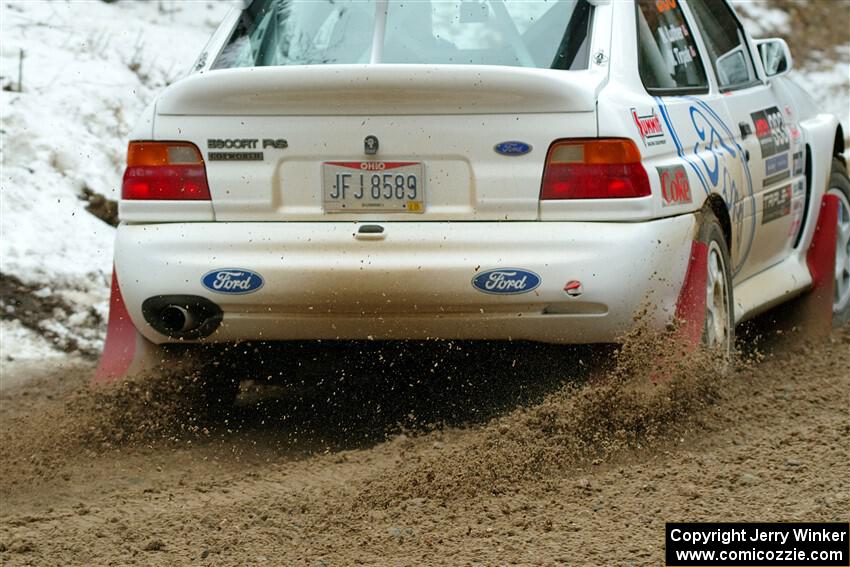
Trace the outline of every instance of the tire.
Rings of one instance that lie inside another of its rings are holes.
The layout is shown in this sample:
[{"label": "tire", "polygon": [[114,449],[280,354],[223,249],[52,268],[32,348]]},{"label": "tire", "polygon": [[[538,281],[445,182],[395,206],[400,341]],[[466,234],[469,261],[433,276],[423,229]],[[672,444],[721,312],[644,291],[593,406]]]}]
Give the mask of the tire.
[{"label": "tire", "polygon": [[735,343],[735,334],[733,288],[729,248],[720,223],[712,211],[708,209],[704,210],[698,238],[707,248],[705,320],[702,335],[702,346],[717,350],[725,362],[731,359]]},{"label": "tire", "polygon": [[837,328],[847,324],[850,320],[850,179],[846,165],[843,161],[836,157],[832,161],[832,167],[827,194],[836,196],[839,200],[839,211],[835,265],[835,282],[833,304],[833,326]]}]

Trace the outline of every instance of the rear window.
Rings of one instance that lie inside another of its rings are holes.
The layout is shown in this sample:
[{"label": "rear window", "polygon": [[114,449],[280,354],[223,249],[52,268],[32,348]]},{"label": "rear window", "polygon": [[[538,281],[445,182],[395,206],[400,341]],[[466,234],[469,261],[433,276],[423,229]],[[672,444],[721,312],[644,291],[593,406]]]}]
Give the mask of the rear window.
[{"label": "rear window", "polygon": [[227,44],[213,64],[213,68],[298,65],[384,63],[499,65],[574,70],[587,68],[591,7],[586,0],[562,0],[506,2],[502,0],[426,1],[363,1],[315,0],[308,2],[285,0],[255,0],[243,13],[240,21]]}]

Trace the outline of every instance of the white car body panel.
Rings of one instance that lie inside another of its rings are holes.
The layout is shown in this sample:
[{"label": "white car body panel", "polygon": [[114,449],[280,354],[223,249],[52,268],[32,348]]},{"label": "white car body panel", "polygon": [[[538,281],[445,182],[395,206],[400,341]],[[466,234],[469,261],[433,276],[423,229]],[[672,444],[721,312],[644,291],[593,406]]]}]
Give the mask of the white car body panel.
[{"label": "white car body panel", "polygon": [[[754,60],[760,82],[744,90],[721,93],[705,53],[708,93],[683,96],[650,96],[638,72],[635,4],[617,1],[595,5],[588,71],[564,71],[493,66],[413,65],[327,65],[209,70],[239,19],[239,10],[231,11],[197,62],[194,73],[169,88],[144,112],[132,139],[192,141],[207,156],[209,139],[287,139],[286,149],[265,149],[261,161],[206,161],[211,202],[121,201],[115,264],[121,289],[136,328],[153,343],[177,342],[153,330],[141,314],[141,302],[157,294],[189,294],[211,299],[225,311],[222,326],[204,341],[336,339],[523,339],[566,343],[614,341],[631,326],[634,313],[648,303],[656,306],[653,316],[658,326],[670,322],[687,268],[698,212],[714,199],[729,213],[736,322],[806,291],[813,283],[805,261],[829,175],[838,121],[832,115],[818,114],[802,89],[785,76],[766,78],[760,60]],[[558,138],[631,138],[639,146],[653,195],[635,199],[539,201],[540,186],[548,148]],[[426,179],[425,213],[327,213],[322,209],[321,162],[363,159],[363,138],[369,134],[381,140],[381,161],[423,161]],[[775,107],[781,111],[789,138],[787,175],[764,184],[768,166],[756,135],[743,136],[738,123],[754,124],[754,113]],[[478,271],[510,267],[532,271],[543,279],[539,289],[519,295],[483,295],[469,283]],[[209,270],[237,267],[261,273],[266,283],[258,292],[239,296],[211,293],[200,281]],[[691,202],[664,203],[661,172],[683,169],[691,191]],[[765,219],[766,194],[789,187],[788,213]],[[523,156],[505,156],[493,151],[495,143],[519,139],[533,148]],[[387,236],[367,242],[354,237],[363,222],[383,225]],[[657,118],[662,132],[649,141],[640,131],[635,116]],[[582,281],[582,297],[566,296],[563,285],[570,280]],[[794,167],[794,154],[811,155],[806,171]],[[691,30],[702,53],[704,47],[691,17]]]},{"label": "white car body panel", "polygon": [[192,75],[166,89],[159,97],[157,111],[158,115],[198,116],[334,116],[451,115],[589,112],[594,110],[597,91],[605,76],[600,70],[574,71],[559,75],[548,70],[488,65],[421,65],[384,64],[380,65],[317,65],[252,68],[249,73],[244,69],[225,69]]},{"label": "white car body panel", "polygon": [[[694,216],[686,215],[645,223],[599,223],[477,222],[385,223],[386,237],[380,240],[358,240],[356,223],[179,223],[119,226],[116,248],[116,270],[127,284],[121,289],[135,325],[150,340],[157,343],[167,340],[145,323],[140,306],[148,296],[168,293],[201,295],[219,304],[225,312],[225,322],[207,341],[234,341],[248,336],[265,340],[315,339],[402,339],[406,338],[525,339],[572,343],[606,342],[629,329],[635,312],[648,304],[657,306],[654,315],[660,325],[670,318],[685,274],[694,225]],[[518,266],[539,275],[543,283],[531,293],[504,295],[484,294],[469,285],[473,277],[486,270]],[[200,287],[200,277],[215,266],[246,266],[264,276],[265,284],[253,294],[221,295]],[[563,287],[570,280],[580,280],[585,288],[581,297],[569,297]],[[134,253],[144,249],[145,261],[140,263]]]}]

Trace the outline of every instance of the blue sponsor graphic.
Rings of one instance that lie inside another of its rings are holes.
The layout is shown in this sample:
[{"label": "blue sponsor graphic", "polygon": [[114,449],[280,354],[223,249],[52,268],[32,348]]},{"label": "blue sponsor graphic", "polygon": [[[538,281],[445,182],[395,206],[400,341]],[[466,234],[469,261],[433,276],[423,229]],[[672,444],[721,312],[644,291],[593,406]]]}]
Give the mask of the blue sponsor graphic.
[{"label": "blue sponsor graphic", "polygon": [[[733,244],[735,251],[739,253],[738,260],[733,269],[733,275],[740,272],[751,250],[756,228],[755,201],[750,170],[745,158],[745,152],[738,143],[733,133],[718,114],[708,104],[697,98],[688,96],[681,99],[690,102],[689,110],[690,124],[684,124],[683,128],[692,130],[698,140],[691,149],[685,149],[674,127],[666,105],[661,97],[655,97],[661,111],[662,119],[670,132],[679,157],[688,164],[695,173],[706,194],[716,192],[723,198],[735,229],[733,233]],[[729,164],[736,162],[744,174],[745,189],[739,188]],[[749,230],[744,233],[744,219],[750,217]]]},{"label": "blue sponsor graphic", "polygon": [[238,268],[226,268],[211,271],[204,275],[201,281],[204,287],[216,293],[229,294],[247,294],[255,292],[264,286],[264,279],[257,273],[250,270]]},{"label": "blue sponsor graphic", "polygon": [[788,153],[784,153],[772,157],[765,160],[765,175],[770,176],[788,169]]},{"label": "blue sponsor graphic", "polygon": [[501,269],[493,269],[482,272],[472,279],[472,285],[479,291],[490,294],[509,295],[528,293],[537,288],[541,282],[541,278],[535,273],[527,270],[515,268],[503,268]]},{"label": "blue sponsor graphic", "polygon": [[510,156],[517,156],[529,153],[532,149],[531,145],[518,141],[505,141],[494,146],[495,151],[500,154]]}]

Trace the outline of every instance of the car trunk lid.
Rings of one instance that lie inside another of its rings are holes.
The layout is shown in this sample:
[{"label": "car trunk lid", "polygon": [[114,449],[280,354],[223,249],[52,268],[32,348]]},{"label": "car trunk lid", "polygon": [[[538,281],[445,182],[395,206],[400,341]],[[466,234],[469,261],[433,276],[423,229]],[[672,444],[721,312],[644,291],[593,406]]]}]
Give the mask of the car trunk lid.
[{"label": "car trunk lid", "polygon": [[[556,138],[596,137],[595,97],[604,77],[591,71],[561,71],[489,66],[412,65],[328,65],[320,66],[232,69],[194,75],[169,88],[156,105],[155,138],[192,141],[204,154],[216,220],[530,220],[538,217],[538,198],[547,149]],[[366,190],[372,182],[370,170],[386,166],[388,172],[402,163],[413,168],[397,170],[419,176],[421,206],[396,206],[346,211],[328,203],[334,180],[327,177],[340,172],[324,164],[349,164],[356,186],[359,164],[364,164]],[[371,154],[369,138],[378,144]]]}]

